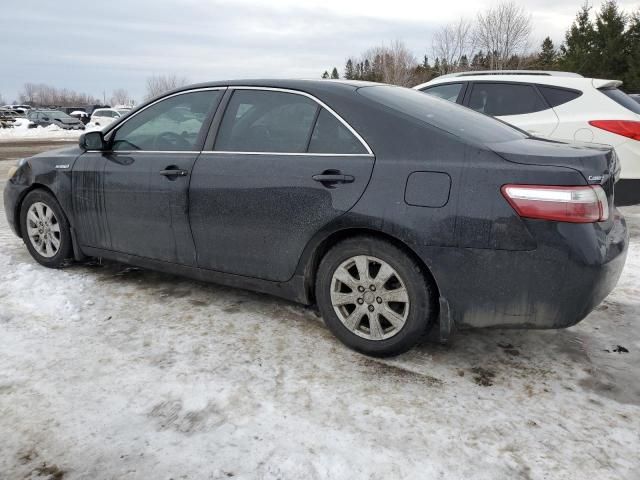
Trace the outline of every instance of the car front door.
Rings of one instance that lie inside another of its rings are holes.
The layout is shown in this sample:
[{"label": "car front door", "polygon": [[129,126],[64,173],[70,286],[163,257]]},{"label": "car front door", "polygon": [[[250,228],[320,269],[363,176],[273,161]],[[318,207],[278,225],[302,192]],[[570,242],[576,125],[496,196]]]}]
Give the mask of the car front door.
[{"label": "car front door", "polygon": [[233,88],[227,94],[227,102],[223,117],[213,122],[219,125],[213,149],[202,154],[195,165],[190,186],[189,203],[190,216],[199,267],[229,273],[276,281],[286,281],[292,277],[303,250],[311,238],[318,230],[350,209],[362,194],[369,180],[374,162],[372,151],[357,134],[333,113],[308,95],[298,92],[271,89]]},{"label": "car front door", "polygon": [[466,96],[465,105],[479,112],[496,117],[525,131],[534,136],[550,137],[558,125],[559,120],[555,112],[538,91],[534,85],[521,83],[474,82]]},{"label": "car front door", "polygon": [[202,89],[173,95],[159,101],[136,113],[107,136],[108,151],[84,153],[74,165],[74,198],[81,238],[86,245],[141,257],[186,265],[195,265],[195,251],[188,218],[188,188],[193,165],[199,155],[212,115],[222,94],[220,89]]}]

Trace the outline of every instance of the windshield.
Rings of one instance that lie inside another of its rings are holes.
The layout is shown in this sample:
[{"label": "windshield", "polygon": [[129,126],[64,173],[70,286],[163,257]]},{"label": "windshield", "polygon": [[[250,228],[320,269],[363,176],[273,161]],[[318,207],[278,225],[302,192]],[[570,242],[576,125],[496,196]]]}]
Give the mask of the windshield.
[{"label": "windshield", "polygon": [[458,137],[483,144],[503,142],[527,138],[527,134],[518,129],[496,119],[444,100],[411,89],[386,85],[363,87],[358,89],[358,93],[387,107],[445,131]]},{"label": "windshield", "polygon": [[637,114],[640,114],[640,104],[626,94],[622,91],[616,88],[606,88],[604,89],[600,89],[601,92],[614,101],[625,108]]},{"label": "windshield", "polygon": [[45,116],[58,119],[68,119],[72,117],[61,111],[57,110],[44,110],[40,112],[40,113]]}]

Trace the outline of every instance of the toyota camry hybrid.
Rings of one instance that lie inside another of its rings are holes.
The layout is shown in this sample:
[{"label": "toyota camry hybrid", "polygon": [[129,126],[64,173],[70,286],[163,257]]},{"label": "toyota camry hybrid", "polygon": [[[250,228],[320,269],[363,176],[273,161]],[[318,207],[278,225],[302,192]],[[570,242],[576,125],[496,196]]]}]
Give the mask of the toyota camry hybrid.
[{"label": "toyota camry hybrid", "polygon": [[527,133],[467,108],[405,88],[363,82],[286,80],[205,83],[172,91],[141,106],[99,132],[84,133],[76,147],[48,152],[22,160],[12,170],[3,195],[9,224],[38,263],[57,268],[73,260],[97,257],[263,292],[307,304],[316,303],[328,327],[345,344],[368,355],[394,355],[412,348],[434,326],[445,340],[454,327],[563,328],[579,323],[613,289],[624,266],[628,242],[626,223],[612,201],[620,168],[613,149],[532,138]]}]

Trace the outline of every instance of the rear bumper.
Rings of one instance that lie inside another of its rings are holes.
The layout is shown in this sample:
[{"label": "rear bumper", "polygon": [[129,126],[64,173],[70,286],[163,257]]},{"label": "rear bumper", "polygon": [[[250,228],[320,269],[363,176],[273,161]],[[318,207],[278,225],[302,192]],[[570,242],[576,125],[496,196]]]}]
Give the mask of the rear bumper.
[{"label": "rear bumper", "polygon": [[441,295],[449,303],[451,320],[459,327],[565,328],[574,325],[586,317],[614,288],[624,267],[629,240],[625,221],[618,211],[613,211],[614,216],[610,230],[606,233],[596,224],[572,224],[529,220],[526,224],[538,241],[538,248],[530,251],[515,251],[480,249],[438,248],[423,248],[420,253],[431,268]]}]

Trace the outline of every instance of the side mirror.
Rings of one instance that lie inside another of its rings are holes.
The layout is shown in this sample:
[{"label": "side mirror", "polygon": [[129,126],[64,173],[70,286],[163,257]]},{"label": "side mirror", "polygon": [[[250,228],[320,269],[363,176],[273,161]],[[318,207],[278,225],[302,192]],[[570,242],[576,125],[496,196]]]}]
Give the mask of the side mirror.
[{"label": "side mirror", "polygon": [[88,150],[106,150],[106,145],[103,136],[102,132],[98,131],[93,131],[82,134],[79,138],[79,145],[81,149]]}]

